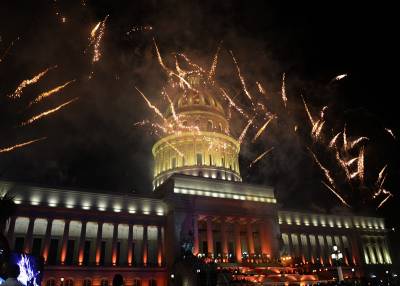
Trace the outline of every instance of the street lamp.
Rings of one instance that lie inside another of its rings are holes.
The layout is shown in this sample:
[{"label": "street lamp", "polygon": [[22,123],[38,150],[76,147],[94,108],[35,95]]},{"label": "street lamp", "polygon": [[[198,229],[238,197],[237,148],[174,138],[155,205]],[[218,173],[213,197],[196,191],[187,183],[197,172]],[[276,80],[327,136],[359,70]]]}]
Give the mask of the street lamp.
[{"label": "street lamp", "polygon": [[343,254],[342,253],[335,244],[334,246],[333,244],[333,251],[331,255],[331,257],[334,263],[337,267],[338,275],[338,280],[340,281],[344,281],[343,274],[341,266],[341,262],[343,258]]}]

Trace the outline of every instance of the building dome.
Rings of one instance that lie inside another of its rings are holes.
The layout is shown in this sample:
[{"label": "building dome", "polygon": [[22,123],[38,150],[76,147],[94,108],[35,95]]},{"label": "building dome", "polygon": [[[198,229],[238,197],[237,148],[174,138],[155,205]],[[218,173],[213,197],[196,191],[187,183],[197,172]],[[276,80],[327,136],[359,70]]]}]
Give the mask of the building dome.
[{"label": "building dome", "polygon": [[226,113],[220,101],[215,98],[212,88],[207,87],[205,81],[203,82],[200,76],[196,75],[190,75],[186,79],[193,89],[188,89],[176,96],[172,103],[175,115],[170,104],[166,111],[165,116],[171,126],[176,126],[176,132],[161,139],[154,144],[152,151],[155,161],[153,185],[155,189],[174,173],[180,173],[189,175],[206,177],[225,180],[241,181],[238,158],[240,149],[240,145],[237,140],[230,136],[229,123],[226,117]]}]

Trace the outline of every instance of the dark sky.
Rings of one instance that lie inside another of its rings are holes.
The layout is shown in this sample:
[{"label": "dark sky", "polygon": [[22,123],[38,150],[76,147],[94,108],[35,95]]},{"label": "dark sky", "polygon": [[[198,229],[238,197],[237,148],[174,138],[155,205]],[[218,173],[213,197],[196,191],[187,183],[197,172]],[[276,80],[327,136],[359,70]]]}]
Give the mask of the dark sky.
[{"label": "dark sky", "polygon": [[[389,127],[400,136],[398,118],[398,51],[395,8],[386,4],[350,4],[345,1],[292,1],[294,3],[261,1],[64,1],[13,1],[0,2],[0,56],[4,53],[11,42],[15,42],[0,64],[0,148],[47,135],[47,140],[16,151],[0,155],[0,178],[42,185],[125,191],[151,192],[152,163],[151,148],[156,139],[147,130],[133,127],[134,122],[153,117],[134,87],[139,87],[156,103],[162,106],[159,92],[166,79],[156,60],[152,38],[156,39],[162,53],[171,62],[173,52],[184,52],[199,64],[208,67],[219,43],[223,41],[216,77],[234,90],[241,90],[228,50],[232,50],[238,58],[242,71],[253,90],[255,81],[261,81],[269,93],[272,107],[279,103],[282,73],[286,72],[286,78],[291,120],[299,125],[299,138],[287,135],[287,129],[280,127],[274,128],[257,144],[244,143],[241,158],[241,170],[245,181],[274,186],[282,203],[290,208],[306,204],[309,209],[324,208],[339,204],[333,195],[320,185],[321,174],[310,159],[306,147],[313,143],[303,137],[310,131],[299,94],[305,95],[315,115],[324,104],[329,106],[327,117],[329,135],[340,131],[345,123],[352,136],[367,136],[371,138],[367,150],[368,175],[374,176],[387,162],[389,171],[386,187],[396,195],[377,215],[391,215],[398,204],[399,150],[397,142],[382,130]],[[95,66],[91,64],[92,48],[88,48],[89,31],[109,14],[101,46],[102,58]],[[53,65],[59,66],[36,84],[25,89],[21,99],[12,102],[7,97],[21,81]],[[19,123],[34,115],[77,96],[79,100],[55,114],[26,127],[19,127]],[[72,79],[77,81],[62,92],[28,109],[25,105],[39,93]],[[270,146],[280,147],[275,153],[250,170],[246,167],[257,155]],[[332,77],[348,72],[348,78],[330,84]],[[242,127],[236,122],[231,131],[237,135]],[[135,27],[139,27],[138,31],[125,34]],[[92,70],[94,74],[92,80],[87,79]],[[150,25],[153,30],[139,29]]]}]

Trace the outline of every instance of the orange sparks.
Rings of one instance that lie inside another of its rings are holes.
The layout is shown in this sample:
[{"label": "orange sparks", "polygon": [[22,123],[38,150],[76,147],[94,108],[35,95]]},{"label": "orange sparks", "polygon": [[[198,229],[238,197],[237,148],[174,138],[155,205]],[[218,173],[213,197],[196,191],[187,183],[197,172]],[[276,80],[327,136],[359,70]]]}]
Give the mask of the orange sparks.
[{"label": "orange sparks", "polygon": [[359,137],[359,138],[350,143],[350,149],[354,148],[356,145],[365,140],[369,140],[369,138],[367,137]]},{"label": "orange sparks", "polygon": [[[287,105],[287,99],[288,101],[286,94],[285,79],[285,73],[283,73],[282,80],[282,85],[281,89],[282,99],[285,109]],[[303,100],[304,102],[304,99]]]},{"label": "orange sparks", "polygon": [[200,66],[191,61],[185,54],[181,53],[177,54],[182,57],[188,64],[194,68],[196,68],[194,69],[203,73],[205,73],[204,69]]},{"label": "orange sparks", "polygon": [[29,141],[23,143],[17,144],[13,146],[1,149],[0,148],[0,153],[10,152],[10,151],[26,146],[34,143],[40,141],[47,139],[47,137],[44,137],[40,138]]},{"label": "orange sparks", "polygon": [[254,118],[254,117],[251,119],[250,119],[245,127],[242,132],[238,140],[240,145],[242,143],[245,136],[249,128],[253,122]]},{"label": "orange sparks", "polygon": [[264,124],[257,132],[252,140],[253,144],[257,139],[263,132],[266,128],[273,118],[274,117],[270,117]]},{"label": "orange sparks", "polygon": [[261,94],[266,95],[265,89],[263,87],[260,82],[257,81],[256,84],[258,89]]},{"label": "orange sparks", "polygon": [[77,100],[78,100],[79,97],[76,97],[60,105],[55,108],[51,109],[33,117],[30,119],[22,123],[21,126],[24,126],[30,124],[35,121],[47,116],[55,112],[68,105]]},{"label": "orange sparks", "polygon": [[391,194],[390,192],[387,197],[378,205],[377,209],[379,209],[381,206],[382,208],[382,206],[389,198],[393,196],[392,192]]},{"label": "orange sparks", "polygon": [[329,170],[322,165],[316,156],[311,150],[309,147],[308,149],[312,155],[314,160],[316,163],[324,173],[325,176],[328,180],[333,187],[335,184],[334,180],[333,179],[330,174]]},{"label": "orange sparks", "polygon": [[139,92],[146,102],[150,108],[154,110],[157,115],[166,122],[167,121],[163,114],[160,111],[157,107],[153,105],[141,91],[136,87],[134,88]]},{"label": "orange sparks", "polygon": [[100,46],[101,40],[104,34],[106,21],[108,18],[108,14],[104,19],[104,20],[100,22],[92,29],[91,34],[91,39],[90,43],[93,45],[93,54],[92,63],[99,61],[101,56],[101,52],[99,48]]},{"label": "orange sparks", "polygon": [[309,118],[310,122],[313,127],[315,126],[315,123],[308,108],[308,107],[304,98],[302,94],[301,96],[302,100],[307,114]]},{"label": "orange sparks", "polygon": [[228,100],[230,106],[234,107],[237,111],[247,119],[250,117],[234,102],[229,96],[226,91],[222,88],[220,88],[221,93],[224,98]]},{"label": "orange sparks", "polygon": [[218,57],[221,45],[221,42],[219,46],[218,44],[218,47],[213,59],[212,64],[210,68],[208,76],[208,80],[212,83],[214,83],[214,80],[216,69],[218,62]]},{"label": "orange sparks", "polygon": [[336,191],[323,181],[321,181],[323,185],[331,191],[343,204],[350,208],[350,206]]},{"label": "orange sparks", "polygon": [[253,105],[253,101],[251,96],[248,90],[247,89],[246,84],[244,78],[241,73],[238,63],[231,49],[230,52],[232,56],[234,62],[237,69],[238,75],[240,79],[242,86],[244,92],[251,102]]},{"label": "orange sparks", "polygon": [[348,149],[348,144],[346,130],[346,125],[344,126],[343,135],[343,148],[346,152]]},{"label": "orange sparks", "polygon": [[9,97],[13,99],[20,98],[20,97],[22,94],[24,88],[28,86],[37,82],[41,78],[49,71],[57,67],[58,66],[55,66],[48,68],[33,77],[34,78],[23,80],[16,89],[13,94],[9,95]]},{"label": "orange sparks", "polygon": [[361,147],[360,150],[357,165],[357,170],[359,178],[361,182],[364,180],[364,147]]},{"label": "orange sparks", "polygon": [[254,160],[250,163],[249,168],[250,168],[256,163],[269,153],[275,148],[273,147],[270,148],[261,154]]},{"label": "orange sparks", "polygon": [[76,79],[69,81],[62,85],[56,87],[51,90],[41,93],[36,99],[30,102],[28,107],[29,107],[34,104],[38,102],[39,102],[45,98],[50,96],[58,92],[66,87],[70,84],[74,82],[75,80]]},{"label": "orange sparks", "polygon": [[328,146],[330,148],[334,147],[336,143],[338,137],[340,136],[341,132],[338,133],[333,137]]}]

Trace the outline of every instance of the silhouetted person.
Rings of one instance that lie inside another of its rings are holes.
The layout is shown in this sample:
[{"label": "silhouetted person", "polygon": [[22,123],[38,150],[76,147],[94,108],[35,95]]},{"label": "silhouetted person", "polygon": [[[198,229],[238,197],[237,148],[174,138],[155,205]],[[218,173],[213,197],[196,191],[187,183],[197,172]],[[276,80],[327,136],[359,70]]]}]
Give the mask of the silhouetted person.
[{"label": "silhouetted person", "polygon": [[123,286],[124,282],[123,283],[123,278],[121,274],[115,274],[113,279],[112,286]]},{"label": "silhouetted person", "polygon": [[7,277],[8,277],[4,283],[0,286],[24,286],[24,284],[23,284],[17,280],[17,276],[18,277],[20,273],[20,269],[18,265],[14,264],[9,264],[7,270]]}]

